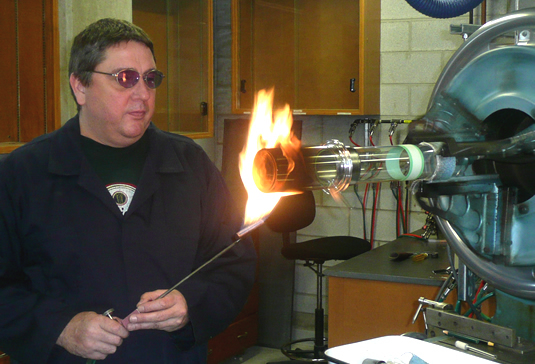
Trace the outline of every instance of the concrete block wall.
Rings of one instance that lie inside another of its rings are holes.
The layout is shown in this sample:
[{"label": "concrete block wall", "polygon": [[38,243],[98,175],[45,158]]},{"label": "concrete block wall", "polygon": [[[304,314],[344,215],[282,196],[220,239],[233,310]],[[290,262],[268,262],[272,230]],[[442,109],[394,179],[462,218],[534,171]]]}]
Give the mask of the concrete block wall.
[{"label": "concrete block wall", "polygon": [[71,46],[75,36],[86,27],[98,19],[110,17],[132,21],[132,0],[117,0],[113,1],[103,0],[58,0],[58,15],[60,46],[60,68],[61,120],[62,124],[75,115],[77,111],[75,102],[70,91],[68,67]]},{"label": "concrete block wall", "polygon": [[[381,119],[416,119],[424,115],[435,83],[447,61],[463,42],[461,35],[450,35],[450,24],[468,23],[468,15],[450,19],[435,19],[427,17],[415,10],[403,0],[381,0]],[[224,119],[242,117],[231,113],[230,67],[231,63],[230,0],[218,0],[214,2],[215,18],[215,57],[216,71],[215,75],[216,145],[216,162],[220,163]],[[350,189],[342,194],[344,202],[338,202],[321,192],[316,192],[317,216],[312,224],[298,232],[297,241],[302,242],[313,238],[334,235],[363,236],[362,208],[354,192]],[[316,304],[316,276],[307,268],[297,263],[295,275],[293,335],[295,339],[313,336],[314,319],[313,315]],[[347,145],[351,145],[348,135],[350,125],[357,118],[352,116],[298,116],[303,122],[303,145],[319,145],[330,139],[338,139]],[[396,238],[395,222],[396,216],[396,203],[388,184],[383,184],[380,194],[375,241],[377,246]],[[506,0],[487,0],[487,22],[514,9],[515,2]],[[426,215],[416,203],[411,202],[410,231],[417,230],[424,225]],[[383,124],[374,132],[373,141],[375,145],[389,145],[388,124]],[[394,144],[400,144],[406,135],[408,126],[400,125],[393,136]],[[354,139],[363,146],[367,138],[363,125],[355,130]],[[520,9],[535,5],[535,0],[519,1]],[[328,308],[327,288],[324,284],[324,308]],[[474,22],[479,24],[480,14],[478,8],[474,12]],[[369,236],[371,215],[367,213],[366,222]],[[340,262],[330,261],[325,266],[333,265]],[[363,186],[358,188],[361,196],[364,190]],[[369,198],[367,207],[372,203]]]}]

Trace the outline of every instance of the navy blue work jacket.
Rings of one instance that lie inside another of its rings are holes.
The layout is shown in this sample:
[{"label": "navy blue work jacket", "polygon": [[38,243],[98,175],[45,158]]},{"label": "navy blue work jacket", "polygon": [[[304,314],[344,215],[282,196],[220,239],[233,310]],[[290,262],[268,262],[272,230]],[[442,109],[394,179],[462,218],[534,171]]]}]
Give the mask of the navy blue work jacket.
[{"label": "navy blue work jacket", "polygon": [[[73,356],[55,343],[61,332],[75,314],[85,311],[103,312],[111,307],[115,309],[114,315],[123,318],[133,311],[142,293],[169,288],[231,243],[242,222],[235,209],[220,173],[201,148],[188,138],[164,132],[151,125],[147,131],[149,138],[149,152],[132,203],[124,216],[84,156],[80,144],[80,129],[78,117],[74,117],[58,130],[43,136],[14,151],[0,162],[0,349],[20,363],[85,363],[85,359]],[[186,327],[173,333],[156,330],[133,331],[114,355],[110,355],[103,363],[201,363],[206,360],[206,342],[229,325],[244,305],[254,279],[255,253],[251,241],[246,239],[188,280],[178,288],[188,302],[190,322]]]}]

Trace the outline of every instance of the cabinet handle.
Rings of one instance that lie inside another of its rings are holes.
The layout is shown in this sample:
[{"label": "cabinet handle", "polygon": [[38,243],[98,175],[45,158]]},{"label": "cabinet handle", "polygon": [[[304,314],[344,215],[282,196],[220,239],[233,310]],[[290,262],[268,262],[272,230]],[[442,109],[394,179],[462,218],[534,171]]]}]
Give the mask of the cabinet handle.
[{"label": "cabinet handle", "polygon": [[355,92],[355,83],[356,79],[355,78],[351,78],[350,81],[350,92]]},{"label": "cabinet handle", "polygon": [[200,112],[202,116],[204,116],[208,115],[208,103],[206,102],[201,102],[200,105]]},{"label": "cabinet handle", "polygon": [[246,80],[242,79],[240,82],[240,92],[242,93],[246,93],[246,89],[245,84],[246,84]]},{"label": "cabinet handle", "polygon": [[237,339],[241,339],[246,337],[248,336],[248,332],[246,332],[237,336]]}]

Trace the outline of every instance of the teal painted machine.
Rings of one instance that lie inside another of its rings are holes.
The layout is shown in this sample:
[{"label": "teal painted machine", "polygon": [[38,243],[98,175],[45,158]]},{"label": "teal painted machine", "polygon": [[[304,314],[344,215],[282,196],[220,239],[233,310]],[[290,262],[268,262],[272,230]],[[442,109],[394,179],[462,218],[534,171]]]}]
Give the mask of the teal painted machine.
[{"label": "teal painted machine", "polygon": [[[491,324],[513,328],[518,337],[531,342],[535,341],[535,9],[528,9],[509,14],[486,24],[473,33],[451,58],[439,78],[430,100],[427,113],[421,120],[411,123],[406,143],[415,144],[426,142],[444,143],[439,155],[455,158],[455,170],[451,178],[441,181],[419,181],[415,189],[418,201],[424,209],[435,214],[440,229],[462,263],[472,272],[496,289],[497,311]],[[532,349],[525,347],[519,351],[527,352]]]}]

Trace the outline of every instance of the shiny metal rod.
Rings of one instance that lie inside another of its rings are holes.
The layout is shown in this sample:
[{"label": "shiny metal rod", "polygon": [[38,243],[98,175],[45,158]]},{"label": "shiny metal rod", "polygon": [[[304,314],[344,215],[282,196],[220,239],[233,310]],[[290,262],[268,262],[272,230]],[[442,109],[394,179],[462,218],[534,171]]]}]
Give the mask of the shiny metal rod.
[{"label": "shiny metal rod", "polygon": [[166,296],[180,285],[206,266],[228,251],[238,243],[246,236],[264,223],[264,218],[258,221],[243,228],[237,232],[235,236],[236,240],[232,242],[232,243],[210,259],[204,263],[192,272],[189,274],[176,284],[158,297],[157,299],[160,299]]},{"label": "shiny metal rod", "polygon": [[[241,229],[241,230],[236,233],[235,238],[238,238],[214,256],[189,274],[173,286],[156,298],[156,299],[160,299],[165,297],[175,289],[209,264],[218,258],[231,249],[237,244],[245,238],[246,236],[264,223],[265,219],[262,219],[258,221]],[[129,323],[129,317],[137,311],[136,309],[121,321],[124,327]]]}]

